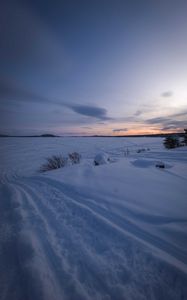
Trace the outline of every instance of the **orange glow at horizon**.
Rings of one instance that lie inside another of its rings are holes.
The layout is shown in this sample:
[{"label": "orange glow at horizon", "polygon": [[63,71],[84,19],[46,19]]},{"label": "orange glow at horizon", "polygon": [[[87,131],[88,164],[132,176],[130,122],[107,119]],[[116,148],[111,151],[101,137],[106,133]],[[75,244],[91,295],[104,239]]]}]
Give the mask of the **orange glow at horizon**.
[{"label": "orange glow at horizon", "polygon": [[157,134],[174,133],[178,133],[183,132],[183,128],[172,129],[168,130],[162,130],[159,128],[151,126],[141,126],[141,128],[137,128],[137,127],[131,129],[118,131],[113,131],[116,129],[111,129],[111,124],[110,127],[106,125],[105,127],[101,127],[93,126],[93,128],[88,129],[80,128],[82,127],[71,128],[73,129],[66,131],[68,132],[63,132],[60,130],[56,128],[57,133],[59,134],[72,135],[80,135],[84,136],[91,135],[97,135],[116,136],[122,136],[141,135]]}]

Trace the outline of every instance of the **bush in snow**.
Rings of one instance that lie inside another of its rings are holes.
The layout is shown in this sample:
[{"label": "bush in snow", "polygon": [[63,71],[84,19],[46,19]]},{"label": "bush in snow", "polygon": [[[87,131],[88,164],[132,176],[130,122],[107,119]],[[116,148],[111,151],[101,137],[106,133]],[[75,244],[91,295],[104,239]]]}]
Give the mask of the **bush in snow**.
[{"label": "bush in snow", "polygon": [[137,153],[145,152],[147,150],[143,148],[139,149],[138,148]]},{"label": "bush in snow", "polygon": [[187,146],[187,129],[184,129],[184,135],[182,143]]},{"label": "bush in snow", "polygon": [[46,159],[47,161],[47,162],[43,164],[40,168],[40,172],[45,172],[47,171],[56,169],[64,167],[67,163],[67,158],[62,157],[64,156],[58,155],[60,156],[53,155],[53,156]]},{"label": "bush in snow", "polygon": [[179,146],[179,140],[177,136],[167,136],[164,141],[165,142],[163,142],[166,149],[170,149],[175,148]]},{"label": "bush in snow", "polygon": [[165,164],[162,162],[157,162],[155,165],[155,167],[160,168],[165,168]]},{"label": "bush in snow", "polygon": [[101,153],[100,153],[96,155],[94,159],[94,165],[98,165],[107,164],[110,160],[110,159],[107,154]]},{"label": "bush in snow", "polygon": [[81,155],[79,153],[75,152],[68,154],[70,162],[73,164],[77,164],[80,163]]},{"label": "bush in snow", "polygon": [[124,156],[128,156],[130,152],[128,148],[124,151]]}]

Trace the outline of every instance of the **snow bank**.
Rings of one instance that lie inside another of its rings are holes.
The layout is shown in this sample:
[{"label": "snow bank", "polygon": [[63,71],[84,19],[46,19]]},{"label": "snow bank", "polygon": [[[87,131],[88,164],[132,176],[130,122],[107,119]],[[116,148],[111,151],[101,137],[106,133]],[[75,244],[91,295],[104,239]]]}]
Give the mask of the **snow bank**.
[{"label": "snow bank", "polygon": [[94,158],[94,165],[100,165],[109,163],[110,159],[108,155],[105,153],[98,153]]},{"label": "snow bank", "polygon": [[[78,139],[56,139],[36,139],[6,139],[1,149],[1,159],[6,152],[9,156],[2,160],[1,169],[0,206],[1,213],[0,226],[0,298],[7,300],[43,299],[47,300],[76,299],[129,299],[172,299],[187,299],[187,200],[187,147],[170,151],[163,149],[160,139]],[[44,157],[63,152],[65,155],[75,150],[81,153],[83,158],[81,162],[64,168],[40,174],[36,172]],[[100,167],[94,167],[93,162],[95,154],[103,152],[117,161],[112,164],[104,164]],[[163,161],[168,168],[159,169],[154,166],[156,161]],[[151,151],[138,153],[136,149],[148,147]],[[127,145],[130,153],[124,157],[124,149]]]}]

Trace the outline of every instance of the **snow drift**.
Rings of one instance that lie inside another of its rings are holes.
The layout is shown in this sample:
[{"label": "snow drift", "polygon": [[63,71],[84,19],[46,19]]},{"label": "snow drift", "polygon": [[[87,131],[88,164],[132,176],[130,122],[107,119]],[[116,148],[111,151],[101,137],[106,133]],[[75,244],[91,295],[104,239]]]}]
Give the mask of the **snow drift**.
[{"label": "snow drift", "polygon": [[[164,150],[160,139],[156,138],[138,139],[94,139],[80,139],[78,143],[71,139],[53,139],[46,141],[42,139],[6,139],[0,150],[2,159],[1,170],[0,209],[1,213],[0,224],[0,299],[12,300],[39,299],[51,300],[66,299],[129,299],[187,299],[187,203],[186,199],[187,191],[187,147],[170,151]],[[40,174],[37,171],[44,157],[67,152],[72,152],[76,144],[80,145],[76,149],[82,156],[82,162],[64,168]],[[98,167],[93,166],[93,160],[96,154],[104,151],[104,145],[106,154],[117,161],[112,164],[103,164]],[[156,161],[163,161],[169,168],[161,169],[155,167]],[[149,152],[136,153],[139,147],[150,148]],[[124,156],[124,150],[128,146],[129,152],[128,156]],[[33,144],[38,150],[34,151]]]}]

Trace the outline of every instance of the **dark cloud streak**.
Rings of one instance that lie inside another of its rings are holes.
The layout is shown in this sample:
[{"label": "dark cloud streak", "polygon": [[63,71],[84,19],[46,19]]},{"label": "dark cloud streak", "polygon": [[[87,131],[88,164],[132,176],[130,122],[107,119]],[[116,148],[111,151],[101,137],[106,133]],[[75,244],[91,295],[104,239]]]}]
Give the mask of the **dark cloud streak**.
[{"label": "dark cloud streak", "polygon": [[94,118],[96,118],[103,121],[107,120],[111,120],[113,118],[108,117],[107,114],[107,110],[104,108],[99,107],[95,106],[69,103],[55,99],[51,99],[51,100],[46,97],[41,96],[37,94],[26,90],[19,87],[15,83],[10,80],[6,80],[2,79],[4,80],[0,80],[0,98],[4,100],[9,99],[19,102],[24,102],[28,103],[30,102],[48,104],[54,105],[58,105],[69,108],[69,109],[78,114],[89,117]]},{"label": "dark cloud streak", "polygon": [[75,112],[79,114],[84,115],[89,117],[93,117],[102,120],[108,120],[112,119],[107,116],[107,111],[106,109],[94,106],[71,104],[66,104],[66,106],[73,110]]},{"label": "dark cloud streak", "polygon": [[162,126],[161,130],[164,131],[177,129],[181,129],[186,127],[187,125],[187,119],[179,120],[176,119],[176,117],[186,116],[186,111],[183,112],[174,114],[167,117],[159,117],[146,120],[145,121],[146,124],[155,125],[155,124],[158,125]]},{"label": "dark cloud streak", "polygon": [[127,132],[129,130],[126,128],[121,128],[117,129],[113,129],[113,132]]},{"label": "dark cloud streak", "polygon": [[167,117],[156,117],[154,118],[153,118],[145,120],[145,123],[150,124],[160,124],[169,122],[171,120]]}]

